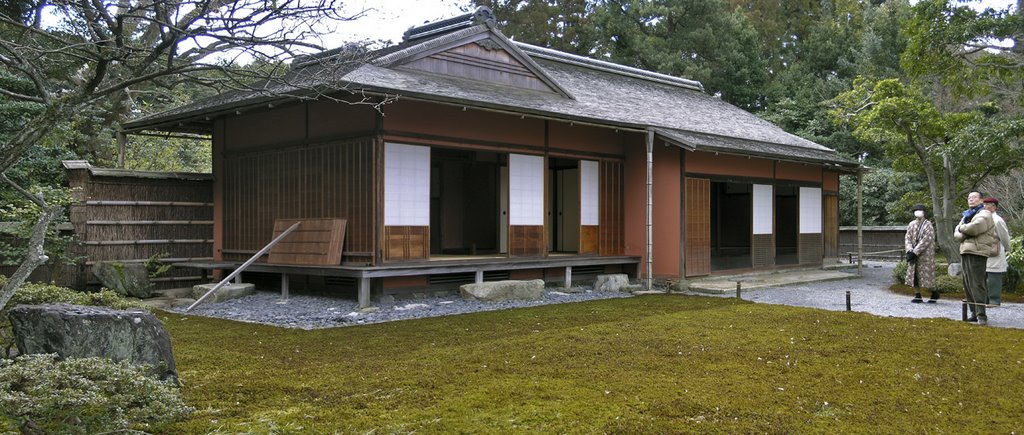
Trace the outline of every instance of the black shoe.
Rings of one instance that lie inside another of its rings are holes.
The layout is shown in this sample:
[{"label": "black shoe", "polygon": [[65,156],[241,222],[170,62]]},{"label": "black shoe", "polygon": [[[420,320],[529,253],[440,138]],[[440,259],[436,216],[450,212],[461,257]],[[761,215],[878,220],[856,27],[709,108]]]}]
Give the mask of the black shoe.
[{"label": "black shoe", "polygon": [[920,293],[916,293],[914,297],[911,301],[913,303],[919,303],[923,302],[922,298]]},{"label": "black shoe", "polygon": [[978,320],[976,316],[971,316],[965,321],[970,322],[978,322]]},{"label": "black shoe", "polygon": [[941,294],[937,291],[932,291],[931,294],[931,298],[926,302],[931,303],[936,303],[938,299],[939,301],[940,295]]}]

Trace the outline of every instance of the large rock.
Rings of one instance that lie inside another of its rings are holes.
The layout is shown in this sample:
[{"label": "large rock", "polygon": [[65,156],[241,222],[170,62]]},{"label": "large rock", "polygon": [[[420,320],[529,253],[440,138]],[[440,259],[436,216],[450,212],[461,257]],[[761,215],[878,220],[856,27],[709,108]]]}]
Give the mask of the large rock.
[{"label": "large rock", "polygon": [[627,274],[606,274],[604,275],[598,275],[594,285],[594,290],[604,292],[617,292],[622,291],[622,288],[629,285],[629,280]]},{"label": "large rock", "polygon": [[[253,294],[255,290],[252,283],[230,283],[223,286],[202,302],[207,303],[214,303],[239,298]],[[207,284],[195,285],[193,288],[192,296],[196,301],[217,285],[213,283]]]},{"label": "large rock", "polygon": [[134,364],[152,366],[151,372],[163,379],[178,380],[169,336],[163,325],[152,313],[139,309],[123,311],[105,307],[82,306],[63,304],[19,305],[9,311],[17,348],[21,354],[46,354],[55,353],[62,358],[104,357],[116,361],[129,361]]},{"label": "large rock", "polygon": [[92,272],[101,282],[103,286],[122,295],[140,298],[148,298],[151,294],[151,286],[145,265],[140,263],[98,262],[93,267]]},{"label": "large rock", "polygon": [[542,300],[545,284],[542,279],[524,281],[516,280],[497,281],[460,285],[460,292],[464,299],[471,300],[478,300],[492,302],[512,300]]}]

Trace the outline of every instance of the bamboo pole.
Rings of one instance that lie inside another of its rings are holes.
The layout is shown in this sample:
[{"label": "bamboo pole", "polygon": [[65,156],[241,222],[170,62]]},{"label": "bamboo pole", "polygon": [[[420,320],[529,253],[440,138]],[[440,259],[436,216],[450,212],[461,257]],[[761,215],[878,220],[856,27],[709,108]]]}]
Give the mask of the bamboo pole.
[{"label": "bamboo pole", "polygon": [[209,296],[231,281],[236,275],[240,275],[245,269],[266,253],[275,245],[298,227],[302,222],[297,222],[291,226],[270,242],[263,248],[225,278],[186,309],[185,311],[188,312],[205,300]]}]

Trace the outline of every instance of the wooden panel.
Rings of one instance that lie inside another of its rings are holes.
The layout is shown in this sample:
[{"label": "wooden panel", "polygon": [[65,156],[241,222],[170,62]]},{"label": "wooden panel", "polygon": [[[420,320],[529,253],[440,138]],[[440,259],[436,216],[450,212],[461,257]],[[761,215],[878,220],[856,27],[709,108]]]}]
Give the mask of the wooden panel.
[{"label": "wooden panel", "polygon": [[580,225],[580,238],[579,255],[593,255],[599,253],[599,226],[589,225]]},{"label": "wooden panel", "polygon": [[430,244],[429,240],[430,230],[430,226],[385,226],[384,230],[385,234],[384,261],[424,260],[429,258],[429,248]]},{"label": "wooden panel", "polygon": [[519,257],[540,257],[545,256],[547,251],[544,234],[544,226],[540,225],[535,226],[521,225],[510,225],[509,230],[509,255]]},{"label": "wooden panel", "polygon": [[754,234],[752,237],[752,267],[756,268],[763,267],[769,267],[775,265],[775,243],[773,234]]},{"label": "wooden panel", "polygon": [[839,199],[838,195],[832,195],[826,194],[823,198],[823,226],[824,248],[823,256],[826,258],[835,258],[839,256],[839,208],[838,210]]},{"label": "wooden panel", "polygon": [[710,180],[687,177],[685,181],[685,203],[684,207],[686,232],[685,237],[685,276],[701,276],[710,274],[711,266],[711,245],[710,228],[711,224],[710,195]]},{"label": "wooden panel", "polygon": [[354,140],[252,153],[228,153],[224,159],[224,170],[217,176],[223,181],[224,250],[256,252],[272,239],[275,219],[298,218],[345,218],[347,223],[344,251],[367,253],[377,251],[375,227],[378,218],[375,183],[377,157],[373,137]]},{"label": "wooden panel", "polygon": [[497,47],[495,43],[488,41],[480,41],[480,43],[470,43],[415,60],[401,67],[415,69],[437,74],[447,75],[541,91],[554,92],[529,69],[518,61],[502,48]]},{"label": "wooden panel", "polygon": [[817,233],[811,234],[799,234],[799,263],[803,265],[822,264],[823,242],[822,234]]},{"label": "wooden panel", "polygon": [[345,236],[346,219],[275,219],[274,224],[273,238],[277,237],[294,224],[300,223],[299,227],[275,245],[270,251],[268,263],[279,264],[312,265],[340,265],[342,257],[342,248]]},{"label": "wooden panel", "polygon": [[614,161],[601,161],[600,166],[599,184],[600,182],[598,245],[599,256],[610,256],[623,255],[624,249],[624,198],[623,194],[624,182],[623,163]]}]

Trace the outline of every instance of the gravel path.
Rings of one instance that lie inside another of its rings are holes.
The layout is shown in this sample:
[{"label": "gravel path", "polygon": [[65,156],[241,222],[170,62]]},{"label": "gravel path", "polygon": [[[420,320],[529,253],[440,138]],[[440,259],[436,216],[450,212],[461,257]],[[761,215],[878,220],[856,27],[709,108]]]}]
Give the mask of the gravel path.
[{"label": "gravel path", "polygon": [[[287,327],[309,329],[377,323],[400,320],[460,314],[465,313],[623,297],[631,297],[627,294],[596,292],[582,285],[567,292],[551,288],[545,292],[543,300],[490,303],[463,300],[458,294],[448,296],[380,303],[376,304],[377,312],[358,313],[356,301],[338,298],[294,294],[286,303],[281,303],[278,292],[260,292],[243,298],[198,306],[191,314]],[[893,263],[867,262],[861,278],[745,290],[742,294],[743,299],[760,303],[779,304],[842,311],[846,310],[845,293],[851,291],[852,311],[867,312],[880,316],[961,319],[961,296],[945,296],[937,303],[911,304],[909,296],[892,293],[887,290],[891,284]],[[1024,304],[1004,303],[1001,307],[988,309],[989,327],[1024,328]],[[183,307],[175,310],[183,313]]]},{"label": "gravel path", "polygon": [[[488,303],[476,301],[467,301],[457,294],[449,296],[376,303],[377,311],[366,313],[359,313],[356,301],[339,298],[292,294],[287,303],[281,303],[279,292],[259,292],[242,298],[197,306],[191,314],[287,327],[311,329],[366,324],[485,311],[602,299],[631,297],[626,293],[594,292],[591,287],[579,286],[567,291],[560,291],[550,288],[546,290],[543,299],[538,301],[513,301]],[[183,312],[185,308],[178,308],[171,311]]]},{"label": "gravel path", "polygon": [[[846,310],[845,294],[848,289],[851,293],[851,305],[852,311],[872,313],[876,315],[893,317],[962,319],[962,294],[955,295],[945,295],[936,303],[910,303],[910,296],[889,292],[888,288],[892,283],[892,271],[895,264],[882,262],[865,262],[862,277],[853,279],[753,289],[742,292],[743,299],[761,303],[779,304],[842,311]],[[1014,303],[1004,303],[999,307],[987,309],[988,325],[993,327],[1024,328],[1024,304]]]}]

